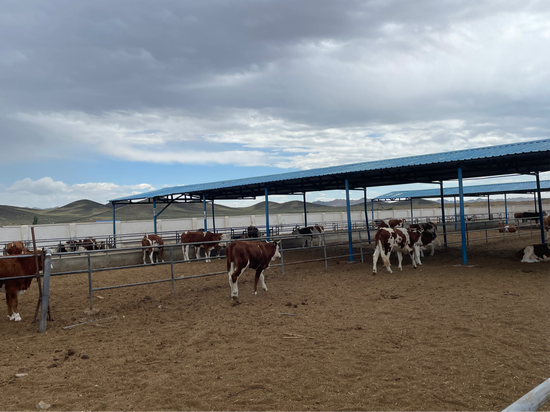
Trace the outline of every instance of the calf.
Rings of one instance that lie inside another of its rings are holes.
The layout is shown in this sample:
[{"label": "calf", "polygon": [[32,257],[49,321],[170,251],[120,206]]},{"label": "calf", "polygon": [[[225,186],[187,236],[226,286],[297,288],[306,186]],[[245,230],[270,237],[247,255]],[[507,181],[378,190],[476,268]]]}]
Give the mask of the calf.
[{"label": "calf", "polygon": [[145,247],[142,251],[143,253],[143,264],[146,264],[146,256],[148,251],[150,259],[152,265],[154,262],[154,254],[157,253],[156,263],[159,263],[159,255],[162,262],[164,262],[163,257],[163,247],[162,247],[164,243],[161,237],[155,234],[146,235],[142,238],[142,246]]},{"label": "calf", "polygon": [[81,247],[85,250],[97,250],[98,248],[97,243],[95,238],[91,237],[87,237],[79,242],[80,246]]},{"label": "calf", "polygon": [[15,242],[11,242],[6,245],[6,254],[9,255],[15,255],[24,254],[28,252],[28,251],[23,242],[19,241],[13,241]]},{"label": "calf", "polygon": [[421,243],[419,250],[420,255],[418,256],[424,257],[423,249],[424,251],[427,245],[431,247],[430,257],[434,255],[435,246],[440,246],[441,242],[437,236],[437,225],[432,222],[425,222],[427,223],[410,224],[409,229],[418,231],[421,235]]},{"label": "calf", "polygon": [[269,266],[270,262],[280,257],[279,246],[279,241],[268,242],[258,241],[233,241],[226,249],[226,260],[232,299],[238,302],[238,277],[249,267],[256,270],[253,294],[257,296],[257,288],[258,280],[261,280],[262,287],[264,291],[268,291],[264,278],[264,270]]},{"label": "calf", "polygon": [[544,225],[547,239],[549,239],[550,237],[550,215],[545,217],[544,218]]},{"label": "calf", "polygon": [[498,229],[500,233],[508,232],[511,233],[515,233],[517,229],[516,225],[512,224],[509,225],[504,223],[505,222],[499,222],[499,229]]},{"label": "calf", "polygon": [[319,225],[311,226],[301,228],[295,227],[292,232],[293,235],[305,235],[306,240],[302,246],[304,248],[307,244],[307,239],[309,239],[311,243],[311,246],[315,246],[314,241],[316,239],[318,239],[318,245],[321,246],[323,241],[324,226]]},{"label": "calf", "polygon": [[183,256],[184,261],[189,261],[189,248],[193,247],[195,252],[195,256],[198,257],[198,248],[203,247],[205,252],[206,262],[211,262],[210,257],[210,252],[214,247],[218,255],[221,247],[219,242],[225,238],[223,234],[219,233],[213,233],[209,231],[189,231],[182,234],[181,237]]},{"label": "calf", "polygon": [[540,244],[530,245],[520,250],[514,254],[514,258],[521,261],[523,263],[537,263],[543,261],[550,261],[550,244]]},{"label": "calf", "polygon": [[[35,275],[38,271],[43,269],[43,253],[37,260],[33,253],[26,253],[20,257],[0,259],[0,291],[5,293],[9,320],[21,321],[22,319],[18,311],[18,297],[30,287],[33,278],[2,280],[2,278],[6,278]],[[38,259],[38,269],[36,264]]]},{"label": "calf", "polygon": [[419,253],[415,253],[415,246],[419,247],[420,233],[415,231],[402,228],[380,228],[375,235],[375,247],[373,257],[373,274],[377,274],[377,262],[380,255],[384,265],[389,272],[392,273],[390,262],[390,256],[392,251],[396,251],[398,258],[398,269],[402,271],[402,252],[408,253],[411,258],[414,268],[417,268],[417,257],[419,259]]}]

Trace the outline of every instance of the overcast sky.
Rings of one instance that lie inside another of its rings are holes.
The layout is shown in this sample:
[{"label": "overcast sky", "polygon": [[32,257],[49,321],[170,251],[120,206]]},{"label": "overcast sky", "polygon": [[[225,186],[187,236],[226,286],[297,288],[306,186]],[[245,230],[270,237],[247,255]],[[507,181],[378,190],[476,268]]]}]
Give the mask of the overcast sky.
[{"label": "overcast sky", "polygon": [[[165,187],[271,174],[329,166],[550,138],[550,3],[546,0],[445,1],[259,0],[197,0],[21,1],[0,0],[0,204],[45,208],[59,206],[84,198],[104,203],[110,199]],[[342,197],[340,192],[310,194],[307,199]],[[393,190],[392,186],[368,190],[373,197]]]}]

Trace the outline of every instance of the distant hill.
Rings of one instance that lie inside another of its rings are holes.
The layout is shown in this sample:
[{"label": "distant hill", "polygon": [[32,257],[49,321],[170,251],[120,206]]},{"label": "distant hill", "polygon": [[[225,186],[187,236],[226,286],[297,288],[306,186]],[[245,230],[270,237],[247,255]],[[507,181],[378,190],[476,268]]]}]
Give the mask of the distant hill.
[{"label": "distant hill", "polygon": [[[21,225],[32,225],[36,217],[38,224],[73,223],[112,220],[112,206],[108,204],[102,204],[89,200],[79,200],[58,208],[50,209],[37,209],[0,205],[0,226]],[[203,218],[203,203],[174,203],[162,211],[166,204],[157,203],[156,213],[161,213],[158,219]],[[116,208],[116,219],[123,221],[153,220],[153,207],[152,203],[143,202],[135,204],[121,206]],[[215,216],[261,215],[265,213],[265,202],[259,202],[251,206],[239,208],[233,208],[215,203]],[[318,213],[340,211],[345,211],[345,199],[339,199],[331,202],[307,202],[306,208],[309,213]],[[291,201],[282,203],[269,202],[269,214],[303,213],[304,207],[301,201]],[[410,201],[397,201],[395,202],[374,202],[374,210],[411,209]],[[413,199],[413,208],[440,208],[439,202],[421,199]],[[363,199],[353,201],[351,210],[357,211],[364,209]],[[550,207],[550,199],[544,199],[543,209],[547,211]],[[211,204],[207,204],[207,211],[208,217],[212,214]],[[490,201],[495,205],[502,205],[503,201]],[[532,206],[533,200],[520,202]],[[366,209],[371,210],[372,204],[369,200]],[[482,199],[481,204],[486,205],[486,200]]]}]

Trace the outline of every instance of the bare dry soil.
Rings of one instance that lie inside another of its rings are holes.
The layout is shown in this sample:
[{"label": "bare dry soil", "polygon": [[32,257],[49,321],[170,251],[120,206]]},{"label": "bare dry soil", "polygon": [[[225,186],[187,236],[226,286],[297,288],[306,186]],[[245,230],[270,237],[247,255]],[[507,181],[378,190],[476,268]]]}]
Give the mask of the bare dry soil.
[{"label": "bare dry soil", "polygon": [[[38,324],[32,322],[38,294],[36,283],[20,298],[21,323],[9,322],[3,313],[0,323],[0,410],[35,410],[39,400],[51,405],[51,410],[502,410],[549,377],[550,263],[527,264],[514,261],[511,254],[527,244],[540,243],[540,235],[510,236],[470,244],[467,265],[463,265],[460,246],[439,247],[433,257],[425,256],[422,266],[415,270],[406,256],[402,272],[387,273],[379,261],[377,277],[372,275],[372,254],[365,254],[365,262],[343,258],[321,261],[290,264],[323,256],[322,249],[286,253],[284,275],[279,265],[265,272],[268,291],[251,296],[253,273],[247,271],[239,282],[241,304],[231,304],[227,274],[176,281],[173,295],[170,282],[95,292],[93,302],[97,315],[84,314],[89,307],[87,275],[76,275],[52,277],[51,308],[53,319],[46,333],[38,333]],[[93,281],[95,287],[170,278],[170,264],[95,273]],[[175,277],[225,271],[224,259],[208,263],[199,262],[174,264]],[[331,255],[345,254],[346,248],[328,250]]]}]

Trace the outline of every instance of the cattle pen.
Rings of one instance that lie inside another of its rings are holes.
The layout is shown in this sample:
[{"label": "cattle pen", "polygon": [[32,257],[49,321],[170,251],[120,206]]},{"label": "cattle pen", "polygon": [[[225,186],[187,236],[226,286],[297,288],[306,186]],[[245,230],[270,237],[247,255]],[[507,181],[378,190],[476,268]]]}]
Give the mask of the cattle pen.
[{"label": "cattle pen", "polygon": [[[224,259],[174,264],[174,278],[187,278],[187,282],[176,282],[175,292],[161,284],[105,289],[92,293],[96,314],[84,315],[89,309],[88,272],[52,277],[51,300],[53,319],[46,334],[36,334],[29,315],[36,288],[23,295],[23,323],[3,322],[0,333],[7,350],[13,349],[13,355],[0,361],[0,374],[3,385],[2,409],[30,410],[42,399],[56,409],[261,410],[353,409],[358,410],[502,410],[548,378],[545,360],[550,336],[546,328],[542,328],[549,310],[548,263],[529,265],[510,260],[511,253],[526,243],[536,241],[536,233],[485,238],[484,232],[478,232],[480,240],[472,245],[470,266],[459,265],[461,249],[454,242],[423,259],[423,265],[415,270],[406,260],[402,272],[372,274],[370,260],[349,264],[346,246],[330,246],[326,262],[322,246],[284,251],[285,275],[279,265],[266,272],[268,291],[249,296],[253,275],[247,272],[241,280],[242,304],[231,306]],[[169,262],[92,273],[97,286],[116,286],[169,278]],[[33,388],[31,397],[24,399],[16,395],[29,386]],[[369,257],[373,247],[365,242],[363,254]],[[140,250],[129,252],[140,262]],[[223,276],[191,276],[218,272]],[[28,374],[22,378],[13,378],[15,373]]]}]

